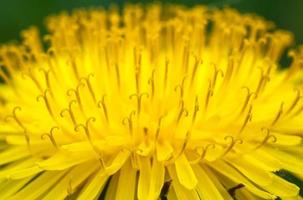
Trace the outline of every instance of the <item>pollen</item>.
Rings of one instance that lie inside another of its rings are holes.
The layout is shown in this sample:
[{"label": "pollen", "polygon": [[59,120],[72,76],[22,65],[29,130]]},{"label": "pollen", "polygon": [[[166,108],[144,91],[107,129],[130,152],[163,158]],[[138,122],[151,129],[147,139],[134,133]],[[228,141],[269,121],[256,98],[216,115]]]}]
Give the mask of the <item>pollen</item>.
[{"label": "pollen", "polygon": [[121,10],[113,8],[106,10],[101,9],[79,10],[52,16],[47,19],[48,34],[41,37],[37,28],[32,27],[22,33],[22,44],[7,44],[0,47],[0,76],[3,83],[0,87],[0,196],[4,199],[115,199],[119,200],[132,199],[213,199],[217,200],[248,199],[300,199],[298,186],[279,177],[275,172],[283,169],[303,179],[303,148],[302,144],[303,130],[303,70],[303,49],[299,47],[289,52],[292,62],[288,68],[282,70],[280,59],[293,40],[291,33],[276,29],[273,24],[257,16],[241,14],[230,8],[220,10],[199,6],[189,8],[173,5],[154,5],[149,6],[129,5]]}]

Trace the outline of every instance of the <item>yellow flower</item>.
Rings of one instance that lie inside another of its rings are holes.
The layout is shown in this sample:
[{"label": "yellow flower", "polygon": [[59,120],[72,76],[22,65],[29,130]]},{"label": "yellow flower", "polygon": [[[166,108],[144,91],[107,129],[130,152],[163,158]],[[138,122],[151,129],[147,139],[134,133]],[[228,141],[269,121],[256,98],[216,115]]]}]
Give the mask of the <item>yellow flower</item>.
[{"label": "yellow flower", "polygon": [[302,72],[303,50],[299,48],[290,52],[292,63],[288,69],[280,69],[279,61],[284,50],[292,41],[292,36],[287,32],[274,29],[272,24],[256,16],[240,14],[231,9],[211,10],[200,6],[189,8],[153,5],[144,7],[129,4],[120,15],[118,10],[79,10],[70,15],[64,13],[47,19],[49,34],[44,37],[45,42],[41,42],[37,29],[32,28],[22,33],[23,41],[21,45],[10,44],[1,46],[1,77],[4,82],[0,90],[0,149],[0,199],[99,199],[166,199],[194,199],[227,200],[235,198],[244,200],[255,199],[301,199],[297,186],[277,176],[274,172],[284,169],[303,179],[303,155],[302,140],[303,132]]}]

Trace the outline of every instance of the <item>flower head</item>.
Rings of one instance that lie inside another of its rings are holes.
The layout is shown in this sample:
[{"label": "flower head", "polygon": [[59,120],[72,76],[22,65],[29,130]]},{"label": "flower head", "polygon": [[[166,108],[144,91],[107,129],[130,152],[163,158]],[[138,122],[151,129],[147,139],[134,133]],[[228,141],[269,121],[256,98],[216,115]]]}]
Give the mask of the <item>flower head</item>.
[{"label": "flower head", "polygon": [[0,197],[6,199],[95,199],[99,197],[110,199],[155,199],[159,198],[178,199],[234,199],[253,199],[298,198],[299,188],[276,175],[277,170],[286,169],[299,177],[303,177],[302,141],[303,129],[302,75],[303,51],[299,49],[291,51],[292,62],[289,68],[284,70],[279,69],[279,60],[284,50],[292,41],[292,36],[287,32],[274,29],[273,24],[256,16],[240,14],[231,9],[213,10],[198,6],[190,9],[179,6],[164,7],[157,5],[143,7],[129,4],[120,14],[118,10],[82,10],[50,17],[47,21],[49,34],[44,37],[45,42],[41,42],[37,29],[31,28],[22,33],[23,41],[20,45],[3,45],[0,50],[1,68],[0,75],[4,82],[0,89],[0,136],[1,142],[0,165]]}]

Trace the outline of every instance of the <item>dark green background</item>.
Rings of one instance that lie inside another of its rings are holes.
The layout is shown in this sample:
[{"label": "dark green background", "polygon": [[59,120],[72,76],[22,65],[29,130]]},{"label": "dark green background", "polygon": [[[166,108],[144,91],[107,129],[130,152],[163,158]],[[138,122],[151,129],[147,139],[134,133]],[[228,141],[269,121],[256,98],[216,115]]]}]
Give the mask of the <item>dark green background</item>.
[{"label": "dark green background", "polygon": [[[50,14],[57,13],[63,10],[71,10],[75,8],[82,7],[103,6],[107,6],[112,3],[123,5],[124,2],[153,2],[151,1],[144,1],[132,0],[128,1],[120,0],[0,0],[0,43],[7,42],[16,39],[19,35],[20,31],[32,25],[37,25],[42,27],[44,18]],[[184,4],[191,6],[197,4],[206,4],[210,6],[217,6],[221,7],[227,5],[236,8],[242,12],[247,12],[256,13],[276,23],[278,27],[292,31],[294,34],[298,44],[303,44],[303,0],[174,0],[163,0],[163,2],[174,2]]]},{"label": "dark green background", "polygon": [[[10,42],[16,40],[19,36],[20,31],[30,26],[35,25],[42,29],[45,17],[51,14],[57,13],[64,10],[70,10],[81,7],[85,7],[102,6],[107,7],[113,3],[122,6],[126,2],[153,2],[145,0],[144,1],[132,0],[126,1],[120,0],[0,0],[0,43]],[[235,8],[243,12],[255,13],[262,16],[267,19],[273,21],[277,26],[277,27],[291,31],[295,35],[296,44],[303,44],[303,0],[174,0],[165,0],[164,2],[184,4],[190,6],[197,4],[205,4],[212,7],[223,7],[227,5]],[[278,174],[286,179],[299,185],[301,189],[301,195],[303,195],[303,183],[290,174],[284,171],[278,172]]]}]

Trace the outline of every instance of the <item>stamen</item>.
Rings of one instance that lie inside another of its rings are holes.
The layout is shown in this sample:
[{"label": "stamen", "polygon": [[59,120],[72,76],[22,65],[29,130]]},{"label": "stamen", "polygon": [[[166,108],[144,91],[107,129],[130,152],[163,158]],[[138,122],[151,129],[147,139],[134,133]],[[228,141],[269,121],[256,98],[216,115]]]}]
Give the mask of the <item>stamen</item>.
[{"label": "stamen", "polygon": [[295,107],[298,103],[299,101],[303,96],[301,96],[301,91],[299,89],[295,89],[295,90],[297,93],[297,94],[293,102],[289,108],[285,113],[285,115],[289,114]]},{"label": "stamen", "polygon": [[141,68],[142,54],[142,49],[137,47],[134,47],[134,59],[135,67],[139,69]]},{"label": "stamen", "polygon": [[53,99],[54,97],[51,86],[50,81],[50,77],[49,79],[50,73],[52,71],[48,70],[50,69],[46,70],[43,68],[39,68],[39,71],[43,72],[45,77],[47,88],[48,88],[50,93]]},{"label": "stamen", "polygon": [[68,96],[72,96],[74,94],[78,103],[82,113],[84,113],[84,108],[83,110],[82,102],[80,96],[80,87],[85,87],[85,85],[84,84],[80,82],[76,88],[77,89],[72,89],[72,88],[67,91],[67,94]]},{"label": "stamen", "polygon": [[177,85],[174,90],[175,90],[176,93],[179,88],[180,94],[180,98],[182,101],[184,94],[184,84],[187,77],[185,75],[182,80],[181,84]]},{"label": "stamen", "polygon": [[117,63],[114,64],[115,68],[116,75],[118,88],[120,88],[121,84],[120,76],[119,67]]},{"label": "stamen", "polygon": [[244,38],[243,43],[242,51],[240,51],[240,57],[238,61],[238,65],[236,69],[236,73],[239,73],[239,70],[241,67],[243,65],[245,56],[246,56],[249,49],[249,47],[253,46],[252,45],[252,42],[247,39],[245,39]]},{"label": "stamen", "polygon": [[137,47],[134,47],[134,53],[133,51],[134,55],[134,59],[135,65],[137,67],[141,67],[142,53],[142,49]]},{"label": "stamen", "polygon": [[255,93],[255,98],[257,98],[259,94],[264,88],[266,84],[266,83],[270,81],[270,78],[268,74],[264,73],[264,70],[263,69],[259,67],[258,69],[260,69],[261,73],[261,77],[256,90]]},{"label": "stamen", "polygon": [[271,124],[271,126],[274,126],[278,121],[282,115],[283,111],[284,102],[282,102],[280,106],[279,110],[275,118]]},{"label": "stamen", "polygon": [[148,81],[148,84],[151,85],[151,99],[155,98],[154,97],[155,85],[154,81],[155,69],[153,69],[151,77]]},{"label": "stamen", "polygon": [[226,71],[226,72],[223,83],[222,85],[226,87],[231,79],[232,75],[234,71],[234,60],[233,58],[229,58],[228,61],[228,65]]},{"label": "stamen", "polygon": [[103,51],[104,49],[105,62],[107,67],[108,73],[110,70],[111,65],[110,67],[110,61],[109,56],[110,58],[107,46],[104,46]]},{"label": "stamen", "polygon": [[195,101],[195,105],[193,114],[192,123],[194,123],[196,119],[197,114],[200,109],[199,103],[198,96],[196,96]]},{"label": "stamen", "polygon": [[129,124],[128,125],[129,127],[129,131],[132,135],[133,131],[133,117],[136,113],[135,111],[131,111],[128,117],[126,117],[122,120],[122,124],[125,125]]},{"label": "stamen", "polygon": [[226,149],[225,150],[220,157],[222,157],[226,155],[227,153],[231,151],[234,146],[238,143],[238,144],[242,144],[244,142],[240,139],[236,139],[232,136],[226,136],[225,135],[224,140],[228,141],[226,140],[230,140],[230,142]]},{"label": "stamen", "polygon": [[270,134],[270,130],[267,128],[263,127],[262,129],[261,127],[261,131],[265,133],[265,136],[261,143],[256,147],[254,148],[257,149],[258,149],[265,145],[268,141],[270,141],[271,138],[273,144],[274,143],[277,141],[277,138],[273,135]]},{"label": "stamen", "polygon": [[164,85],[165,91],[167,87],[168,75],[168,71],[169,61],[167,57],[165,61],[165,65],[164,80]]},{"label": "stamen", "polygon": [[182,116],[184,115],[186,118],[189,114],[189,113],[187,109],[185,108],[184,107],[184,102],[185,101],[181,100],[180,105],[180,109],[176,122],[178,125],[180,121]]},{"label": "stamen", "polygon": [[222,78],[223,76],[224,78],[224,74],[223,72],[220,68],[218,69],[216,65],[217,64],[213,64],[214,68],[214,75],[212,85],[213,90],[215,87],[216,82],[218,77],[219,72]]},{"label": "stamen", "polygon": [[252,120],[252,105],[250,105],[249,110],[242,126],[240,130],[239,129],[239,134],[242,133],[242,132],[245,128],[248,122]]},{"label": "stamen", "polygon": [[70,101],[69,105],[69,109],[64,109],[60,112],[60,116],[63,117],[64,117],[64,113],[66,113],[66,111],[69,115],[72,121],[74,126],[76,126],[77,122],[76,124],[76,120],[74,114],[72,110],[72,105],[77,103],[77,101],[75,100],[71,100],[73,101]]},{"label": "stamen", "polygon": [[24,131],[25,133],[26,131],[26,129],[17,116],[17,111],[21,111],[23,109],[19,106],[18,106],[14,107],[14,108],[12,112],[12,115],[9,115],[5,117],[5,121],[7,121],[11,118],[15,120],[15,121]]},{"label": "stamen", "polygon": [[60,128],[56,126],[55,126],[51,128],[50,133],[43,133],[45,134],[41,135],[41,139],[43,139],[47,136],[48,137],[55,148],[58,149],[58,146],[54,138],[54,137],[53,133],[55,129],[59,130]]},{"label": "stamen", "polygon": [[90,80],[90,78],[94,77],[94,74],[90,73],[86,79],[86,77],[82,77],[80,80],[80,81],[84,81],[85,83],[88,87],[89,91],[93,98],[94,102],[98,101],[96,100],[96,96],[93,90]]},{"label": "stamen", "polygon": [[70,58],[69,62],[71,65],[74,73],[77,80],[80,80],[80,76],[78,70],[78,66],[77,68],[75,57],[71,54],[70,53]]},{"label": "stamen", "polygon": [[176,159],[180,156],[182,155],[186,148],[189,140],[190,140],[191,135],[191,131],[187,131],[186,134],[184,141],[182,145],[181,150],[179,153],[175,158]]},{"label": "stamen", "polygon": [[20,128],[21,126],[21,129],[23,129],[25,140],[27,144],[27,146],[30,152],[31,152],[30,142],[30,138],[28,133],[25,127],[21,122],[17,116],[17,111],[21,111],[23,109],[19,106],[18,106],[14,107],[14,108],[12,112],[12,115],[10,115],[6,116],[4,120],[7,121],[11,118],[12,119],[17,123]]},{"label": "stamen", "polygon": [[195,60],[195,61],[193,69],[191,78],[190,83],[190,85],[191,87],[195,79],[197,70],[199,65],[203,64],[203,62],[201,58],[199,58],[195,55],[193,55]]},{"label": "stamen", "polygon": [[105,103],[105,99],[106,95],[103,95],[102,100],[101,99],[98,103],[98,107],[101,108],[102,107],[105,118],[108,124],[109,124],[109,120],[107,108]]},{"label": "stamen", "polygon": [[212,97],[214,93],[212,92],[214,92],[213,89],[211,82],[211,80],[209,80],[209,84],[206,98],[205,103],[205,108],[204,108],[206,112],[211,96]]},{"label": "stamen", "polygon": [[249,101],[250,101],[252,96],[256,94],[254,92],[250,92],[250,89],[249,88],[245,86],[246,87],[242,87],[243,90],[244,88],[247,92],[247,94],[246,98],[244,102],[244,104],[240,112],[240,115],[244,112],[247,107],[249,103]]},{"label": "stamen", "polygon": [[137,47],[135,47],[134,50],[134,56],[135,70],[135,74],[136,88],[136,92],[139,93],[140,93],[140,83],[139,85],[141,70],[141,64],[142,54],[141,49],[137,49]]},{"label": "stamen", "polygon": [[139,85],[140,77],[140,69],[138,68],[136,68],[135,73],[135,77],[136,91],[138,94],[140,91],[140,83]]},{"label": "stamen", "polygon": [[41,91],[39,92],[43,92],[43,90],[39,82],[36,78],[32,73],[32,69],[30,67],[29,70],[29,74],[22,73],[22,78],[26,79],[24,78],[28,77],[34,82],[38,89],[39,90]]},{"label": "stamen", "polygon": [[[215,148],[215,144],[210,144],[206,145],[206,147],[202,147],[202,152],[197,159],[190,161],[189,160],[190,164],[197,164],[201,162],[205,157],[207,152],[210,148],[214,149]],[[198,149],[195,150],[198,151]]]},{"label": "stamen", "polygon": [[30,144],[30,139],[29,135],[27,131],[24,131],[24,136],[27,146],[27,147],[29,150],[31,154],[32,152]]},{"label": "stamen", "polygon": [[45,93],[42,95],[37,96],[36,100],[39,102],[39,101],[43,100],[49,113],[54,120],[56,121],[56,118],[53,112],[48,99],[47,96],[48,91],[49,93],[49,89],[47,89],[43,92]]},{"label": "stamen", "polygon": [[98,153],[99,155],[99,151],[96,151],[97,149],[96,148],[93,144],[91,137],[91,135],[89,129],[89,123],[97,121],[95,120],[97,119],[93,117],[89,117],[91,118],[88,118],[85,125],[81,124],[77,124],[74,128],[74,129],[76,132],[80,132],[80,128],[82,128],[90,143],[94,150],[95,151]]},{"label": "stamen", "polygon": [[184,39],[184,43],[183,56],[183,63],[182,65],[185,71],[186,74],[188,70],[189,58],[190,53],[189,48],[189,39]]},{"label": "stamen", "polygon": [[156,143],[159,137],[161,126],[162,121],[165,116],[164,114],[163,116],[162,116],[159,118],[156,132],[155,137],[155,141]]},{"label": "stamen", "polygon": [[135,97],[137,100],[137,111],[138,117],[141,111],[142,98],[145,96],[147,98],[149,98],[149,94],[145,92],[146,93],[137,94],[133,94],[129,96],[130,101],[131,100]]}]

